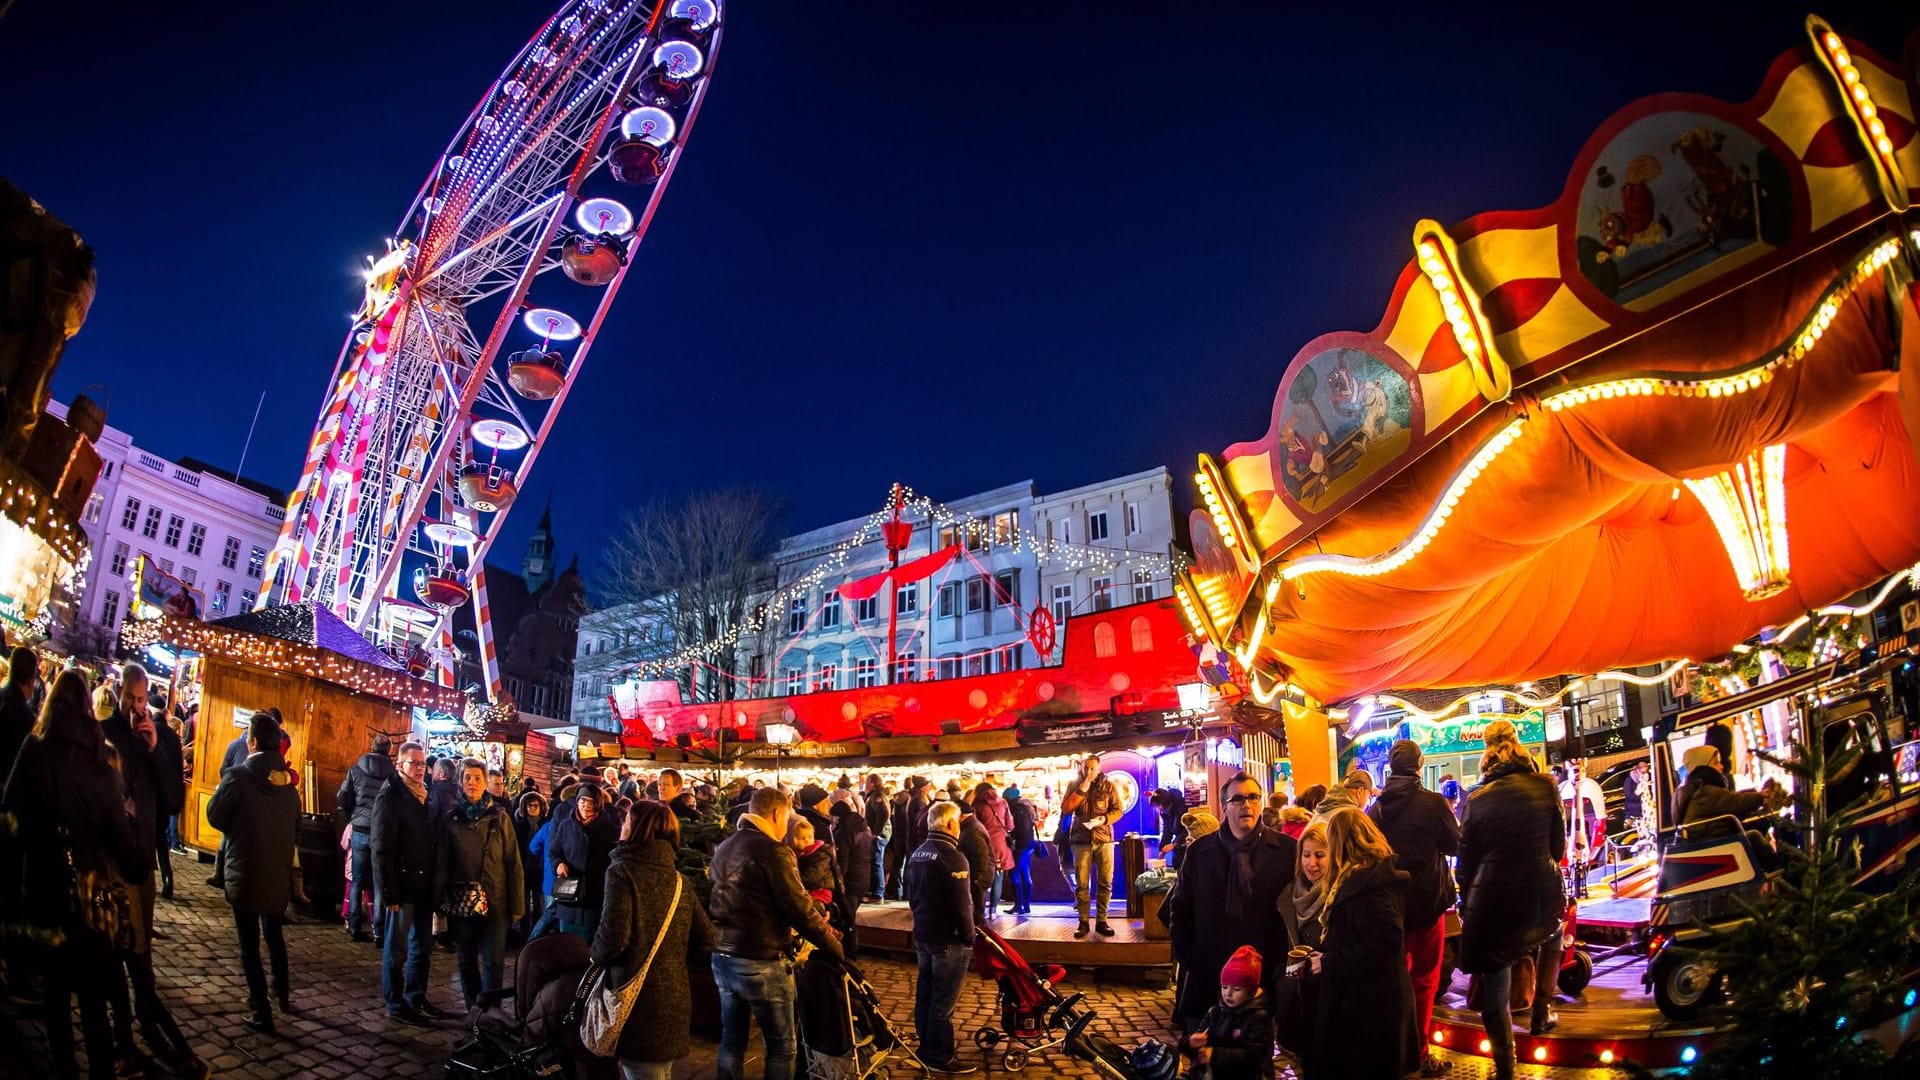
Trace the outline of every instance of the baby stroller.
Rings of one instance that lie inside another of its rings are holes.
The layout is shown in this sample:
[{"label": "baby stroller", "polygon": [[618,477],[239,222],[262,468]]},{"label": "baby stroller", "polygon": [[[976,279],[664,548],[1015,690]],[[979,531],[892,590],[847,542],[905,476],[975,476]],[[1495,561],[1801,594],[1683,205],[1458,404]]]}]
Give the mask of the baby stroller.
[{"label": "baby stroller", "polygon": [[866,1080],[898,1064],[906,1066],[923,1076],[928,1071],[911,1048],[897,1035],[878,1003],[878,996],[857,966],[816,951],[796,972],[796,1010],[809,1080]]},{"label": "baby stroller", "polygon": [[1166,1045],[1147,1040],[1133,1052],[1087,1030],[1098,1014],[1083,1005],[1084,995],[1062,996],[1054,987],[1066,976],[1063,968],[1053,964],[1038,972],[1003,937],[984,927],[977,927],[973,968],[980,976],[996,980],[1002,1012],[1002,1027],[984,1027],[975,1033],[975,1042],[985,1051],[1006,1042],[1001,1064],[1009,1071],[1024,1070],[1031,1054],[1057,1045],[1094,1068],[1092,1074],[1110,1080],[1170,1080],[1177,1066],[1177,1056]]},{"label": "baby stroller", "polygon": [[[514,985],[485,996],[478,1011],[470,1019],[470,1032],[456,1043],[443,1073],[447,1080],[532,1080],[537,1077],[565,1080],[618,1080],[616,1062],[590,1054],[578,1040],[579,1019],[588,987],[585,976],[590,966],[588,943],[571,934],[550,934],[527,944],[518,955]],[[510,997],[514,1004],[512,1015],[500,1008]]]}]

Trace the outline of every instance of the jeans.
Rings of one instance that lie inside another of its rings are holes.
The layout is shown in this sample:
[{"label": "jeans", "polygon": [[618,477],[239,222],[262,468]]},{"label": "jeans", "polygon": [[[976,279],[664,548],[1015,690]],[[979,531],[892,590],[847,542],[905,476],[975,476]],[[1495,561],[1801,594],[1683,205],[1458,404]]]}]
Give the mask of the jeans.
[{"label": "jeans", "polygon": [[918,976],[916,984],[914,1019],[919,1038],[919,1056],[923,1062],[936,1067],[952,1061],[956,1055],[952,1015],[972,957],[973,947],[970,943],[936,946],[916,942]]},{"label": "jeans", "polygon": [[[1484,1030],[1491,1044],[1496,1077],[1511,1077],[1514,1060],[1513,1019],[1510,1009],[1512,967],[1480,976],[1482,996],[1480,1013]],[[1536,1022],[1544,1021],[1548,1014],[1556,984],[1562,949],[1561,929],[1556,925],[1547,941],[1541,945],[1536,953],[1537,974],[1535,992],[1532,1001],[1532,1019]]]},{"label": "jeans", "polygon": [[886,855],[884,899],[898,900],[903,898],[903,876],[905,859],[910,853],[907,842],[903,839],[900,843],[889,842]]},{"label": "jeans", "polygon": [[[377,890],[374,875],[370,832],[355,829],[351,830],[351,886],[348,892],[348,911],[347,923],[349,931],[357,935],[364,925],[361,899],[364,894],[370,901],[376,920],[385,909]],[[377,935],[383,932],[376,921],[375,930]]]},{"label": "jeans", "polygon": [[1015,856],[1014,865],[1008,873],[1013,895],[1013,907],[1017,912],[1025,913],[1031,910],[1033,887],[1031,864],[1034,852],[1034,846],[1030,845]]},{"label": "jeans", "polygon": [[1113,876],[1113,845],[1109,843],[1084,844],[1078,842],[1072,846],[1072,859],[1075,870],[1075,904],[1080,921],[1085,924],[1090,916],[1088,907],[1090,876],[1095,898],[1094,911],[1098,921],[1105,923],[1111,900]]},{"label": "jeans", "polygon": [[643,1062],[620,1058],[618,1062],[622,1080],[671,1080],[674,1062]]},{"label": "jeans", "polygon": [[282,930],[284,919],[278,916],[261,916],[235,911],[234,916],[240,945],[242,966],[247,979],[250,1007],[256,1012],[268,1012],[267,980],[262,965],[260,942],[263,929],[272,970],[272,986],[276,995],[285,996],[289,991],[288,961]]},{"label": "jeans", "polygon": [[796,1056],[794,987],[791,969],[785,960],[755,960],[714,953],[710,962],[720,998],[722,1031],[716,1066],[718,1076],[724,1080],[743,1080],[742,1063],[748,1043],[750,1019],[758,1019],[766,1049],[765,1080],[792,1080]]},{"label": "jeans", "polygon": [[383,911],[385,925],[382,952],[382,986],[386,1007],[390,1013],[406,1006],[418,1007],[426,1003],[432,945],[432,905],[428,903],[401,904],[396,910]]},{"label": "jeans", "polygon": [[578,907],[567,904],[554,904],[549,912],[557,919],[557,927],[561,932],[574,934],[591,944],[598,927],[601,913],[599,907]]},{"label": "jeans", "polygon": [[1433,1006],[1438,986],[1443,958],[1445,935],[1445,915],[1424,928],[1408,928],[1405,937],[1405,947],[1414,996],[1415,1017],[1424,1047],[1430,1045]]},{"label": "jeans", "polygon": [[559,929],[560,925],[559,907],[548,898],[545,903],[540,915],[534,922],[527,935],[527,940],[531,941]]},{"label": "jeans", "polygon": [[868,897],[876,897],[881,895],[884,887],[886,862],[885,855],[888,845],[887,838],[875,836],[873,842],[873,872],[872,887],[868,892]]},{"label": "jeans", "polygon": [[485,916],[448,918],[449,930],[456,951],[464,1003],[470,1012],[482,994],[500,989],[503,985],[508,921],[504,912],[496,912]]}]

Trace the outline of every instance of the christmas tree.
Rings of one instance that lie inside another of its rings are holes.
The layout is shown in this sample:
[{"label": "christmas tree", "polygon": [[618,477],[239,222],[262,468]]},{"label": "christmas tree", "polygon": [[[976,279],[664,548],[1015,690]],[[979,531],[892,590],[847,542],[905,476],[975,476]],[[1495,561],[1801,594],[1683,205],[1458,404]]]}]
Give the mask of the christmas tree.
[{"label": "christmas tree", "polygon": [[1803,845],[1781,845],[1783,871],[1757,900],[1741,903],[1749,917],[1713,935],[1706,954],[1724,978],[1729,1029],[1690,1077],[1798,1076],[1858,1078],[1916,1075],[1911,1051],[1891,1061],[1877,1042],[1854,1035],[1903,1007],[1906,974],[1914,963],[1914,906],[1920,878],[1910,867],[1892,890],[1871,895],[1852,884],[1861,870],[1856,840],[1848,827],[1882,804],[1870,793],[1846,807],[1829,809],[1826,794],[1841,779],[1869,767],[1869,757],[1851,742],[1830,755],[1817,737],[1810,745],[1796,745],[1792,758],[1765,757],[1794,776],[1807,828]]}]

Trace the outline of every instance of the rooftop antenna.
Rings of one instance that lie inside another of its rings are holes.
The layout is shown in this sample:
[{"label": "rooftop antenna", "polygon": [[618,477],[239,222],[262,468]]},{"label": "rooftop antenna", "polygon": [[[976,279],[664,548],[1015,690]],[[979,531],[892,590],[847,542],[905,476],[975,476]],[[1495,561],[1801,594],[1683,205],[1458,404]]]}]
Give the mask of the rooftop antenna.
[{"label": "rooftop antenna", "polygon": [[235,473],[236,482],[240,481],[244,474],[244,465],[260,412],[264,402],[265,392],[263,388],[256,406],[256,410],[250,423],[249,428]]}]

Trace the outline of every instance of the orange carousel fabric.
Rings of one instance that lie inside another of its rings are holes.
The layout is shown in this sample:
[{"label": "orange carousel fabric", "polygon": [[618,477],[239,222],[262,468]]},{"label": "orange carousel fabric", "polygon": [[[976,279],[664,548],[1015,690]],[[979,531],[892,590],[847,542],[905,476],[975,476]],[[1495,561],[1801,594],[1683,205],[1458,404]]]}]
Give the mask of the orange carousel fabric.
[{"label": "orange carousel fabric", "polygon": [[[1503,408],[1489,409],[1271,566],[1278,569],[1320,552],[1368,558],[1390,552],[1415,532],[1484,440],[1522,416],[1521,434],[1466,492],[1430,545],[1403,567],[1374,578],[1315,571],[1286,582],[1272,607],[1262,652],[1286,667],[1290,680],[1321,701],[1337,701],[1389,687],[1441,687],[1503,682],[1720,653],[1735,642],[1920,561],[1920,461],[1910,431],[1920,347],[1914,295],[1894,273],[1876,274],[1851,294],[1815,349],[1756,389],[1728,397],[1624,396],[1550,412],[1539,399],[1570,384],[1659,373],[1701,376],[1731,372],[1782,347],[1863,247],[1858,241],[1813,254],[1730,295],[1516,393]],[[1708,513],[1681,481],[1713,475],[1759,447],[1784,442],[1791,585],[1760,602],[1746,599]]]}]

